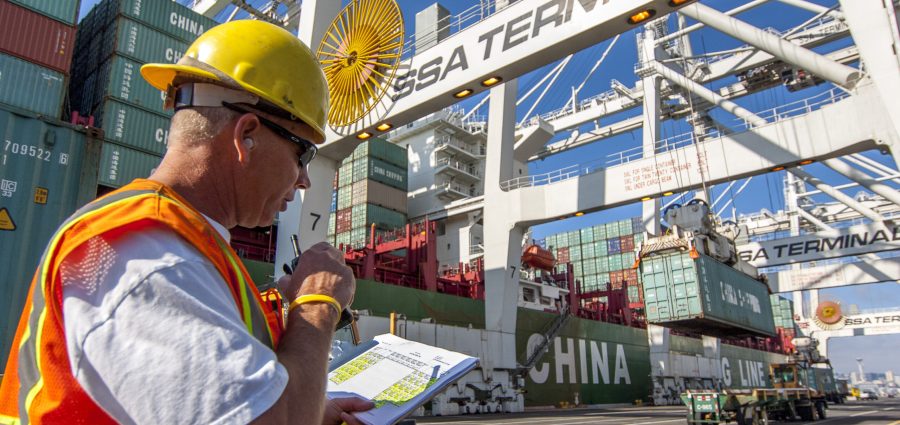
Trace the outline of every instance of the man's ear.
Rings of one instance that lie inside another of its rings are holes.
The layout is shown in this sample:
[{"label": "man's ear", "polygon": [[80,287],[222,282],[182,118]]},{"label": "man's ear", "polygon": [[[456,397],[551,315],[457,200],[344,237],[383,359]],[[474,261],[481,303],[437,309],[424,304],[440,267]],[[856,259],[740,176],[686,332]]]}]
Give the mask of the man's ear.
[{"label": "man's ear", "polygon": [[256,142],[255,141],[261,128],[261,124],[256,115],[247,113],[240,116],[234,125],[233,142],[234,148],[237,154],[238,161],[243,165],[247,165],[250,159],[251,151],[255,149]]}]

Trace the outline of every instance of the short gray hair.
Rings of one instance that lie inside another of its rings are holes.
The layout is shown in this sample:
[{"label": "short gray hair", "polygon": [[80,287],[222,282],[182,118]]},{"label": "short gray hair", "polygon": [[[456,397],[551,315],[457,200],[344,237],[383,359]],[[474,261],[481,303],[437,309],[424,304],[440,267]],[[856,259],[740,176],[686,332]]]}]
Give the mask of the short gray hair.
[{"label": "short gray hair", "polygon": [[180,110],[172,117],[169,137],[170,141],[177,141],[190,144],[197,142],[204,142],[215,138],[239,114],[224,107],[193,107]]}]

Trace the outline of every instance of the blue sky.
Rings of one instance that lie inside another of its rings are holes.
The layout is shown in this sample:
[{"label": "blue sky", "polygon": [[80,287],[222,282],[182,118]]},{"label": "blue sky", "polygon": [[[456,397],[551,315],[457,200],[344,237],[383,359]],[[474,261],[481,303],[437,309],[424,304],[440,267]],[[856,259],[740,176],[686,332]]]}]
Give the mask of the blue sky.
[{"label": "blue sky", "polygon": [[[883,353],[900,351],[900,335],[888,336],[845,338],[831,342],[830,356],[837,370],[842,373],[855,370],[855,358],[864,352],[868,371],[879,371],[892,368],[900,372],[900,365],[894,356]],[[609,90],[612,78],[632,87],[635,81],[633,66],[637,59],[633,31],[623,35],[605,62],[585,84],[579,97],[583,98]],[[531,174],[541,174],[575,164],[605,160],[607,155],[640,145],[641,134],[640,130],[582,148],[576,149],[530,164]],[[856,304],[861,309],[900,307],[900,284],[890,283],[823,290],[820,297],[842,301],[845,305]],[[557,109],[565,103],[571,91],[570,87],[579,85],[607,45],[608,40],[575,56],[554,87],[535,110],[539,113]],[[773,211],[785,208],[782,193],[783,172],[755,177],[743,195],[733,198],[736,214],[757,212],[764,208]],[[813,14],[778,2],[770,3],[740,15],[740,19],[762,26],[784,29],[810,18]],[[552,234],[628,217],[640,215],[640,205],[630,205],[580,217],[563,220],[535,227],[534,236],[539,238]],[[832,87],[824,84],[814,88],[792,93],[780,88],[769,90],[740,99],[738,103],[754,112],[811,96],[828,90]],[[720,33],[709,30],[700,30],[691,35],[695,54],[737,47],[742,43]],[[413,33],[414,13],[432,2],[400,0],[409,35]],[[519,78],[519,88],[522,93],[533,85],[556,63]],[[837,184],[847,182],[821,165],[811,165],[807,170],[831,183]],[[447,0],[442,3],[454,15],[479,3],[474,0]],[[685,123],[665,123],[661,130],[661,139],[690,131]],[[745,2],[736,0],[710,0],[703,3],[720,10],[728,10]],[[80,16],[84,16],[98,0],[82,0]],[[894,167],[892,160],[877,153],[866,153],[873,158]],[[520,120],[531,105],[527,101],[518,110]],[[712,189],[713,199],[724,190],[725,184]],[[820,5],[831,6],[837,1],[812,0]],[[713,88],[732,82],[733,78],[714,83]],[[732,117],[716,116],[726,122],[732,122]],[[480,99],[476,98],[463,103],[470,106]],[[836,43],[824,47],[830,50],[841,45]],[[640,111],[633,111],[622,116],[632,116]],[[252,0],[251,4],[260,4],[263,0]],[[600,124],[613,122],[608,118]],[[190,0],[178,0],[183,4]]]}]

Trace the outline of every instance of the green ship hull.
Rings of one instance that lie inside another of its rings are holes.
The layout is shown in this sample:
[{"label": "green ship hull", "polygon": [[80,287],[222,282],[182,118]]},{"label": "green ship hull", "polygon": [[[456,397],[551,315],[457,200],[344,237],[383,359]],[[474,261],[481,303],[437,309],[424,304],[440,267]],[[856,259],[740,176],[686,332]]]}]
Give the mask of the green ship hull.
[{"label": "green ship hull", "polygon": [[[568,320],[549,350],[526,377],[525,407],[558,405],[562,403],[599,404],[633,403],[637,400],[647,401],[652,391],[650,353],[647,332],[643,329],[572,317]],[[392,312],[405,315],[407,320],[416,321],[429,318],[438,324],[484,329],[484,305],[482,301],[358,279],[353,307],[374,316],[387,317]],[[782,355],[722,344],[721,348],[723,385],[732,388],[769,386],[766,370],[768,363],[783,360]],[[550,313],[518,308],[516,343],[520,362],[523,362],[530,339],[537,339],[542,331],[556,316]],[[703,345],[699,339],[671,336],[670,352],[691,356],[703,355]]]}]

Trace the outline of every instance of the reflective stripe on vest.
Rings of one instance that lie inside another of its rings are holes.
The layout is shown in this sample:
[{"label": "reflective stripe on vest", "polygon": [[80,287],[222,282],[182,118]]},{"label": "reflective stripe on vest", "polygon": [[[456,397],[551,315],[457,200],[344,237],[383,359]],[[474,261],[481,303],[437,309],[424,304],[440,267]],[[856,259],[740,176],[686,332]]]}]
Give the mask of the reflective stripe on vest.
[{"label": "reflective stripe on vest", "polygon": [[[163,193],[164,186],[148,181],[139,181],[81,208],[57,230],[43,255],[26,305],[27,315],[23,313],[24,329],[20,326],[16,354],[18,382],[17,412],[9,411],[11,406],[0,406],[0,424],[27,424],[34,400],[44,388],[44,373],[67,373],[74,383],[67,356],[59,356],[59,350],[61,331],[61,319],[53,322],[50,342],[57,344],[48,364],[44,363],[42,350],[48,309],[53,309],[54,317],[61,318],[61,282],[50,283],[63,259],[82,243],[91,238],[116,229],[115,225],[97,225],[95,229],[75,229],[90,226],[90,219],[115,219],[110,216],[126,206],[141,208],[145,202],[156,202],[157,216],[146,218],[157,224],[164,224],[196,248],[214,264],[231,290],[239,313],[247,331],[273,351],[277,345],[281,329],[273,329],[269,326],[278,326],[277,320],[269,320],[269,316],[275,317],[264,304],[233,250],[199,213],[176,199]],[[138,228],[144,225],[137,220],[120,225]],[[207,246],[200,247],[193,241],[203,239]],[[149,186],[151,189],[128,189],[133,186]],[[48,303],[47,294],[58,298]],[[52,371],[42,371],[42,365],[51,367]],[[165,217],[161,215],[171,210],[175,214]],[[99,418],[97,422],[108,422],[110,418]],[[78,387],[75,395],[85,395]],[[3,392],[10,390],[4,381]],[[8,415],[17,413],[21,419]],[[215,241],[215,248],[211,243],[210,238]],[[65,382],[69,378],[56,380]]]}]

